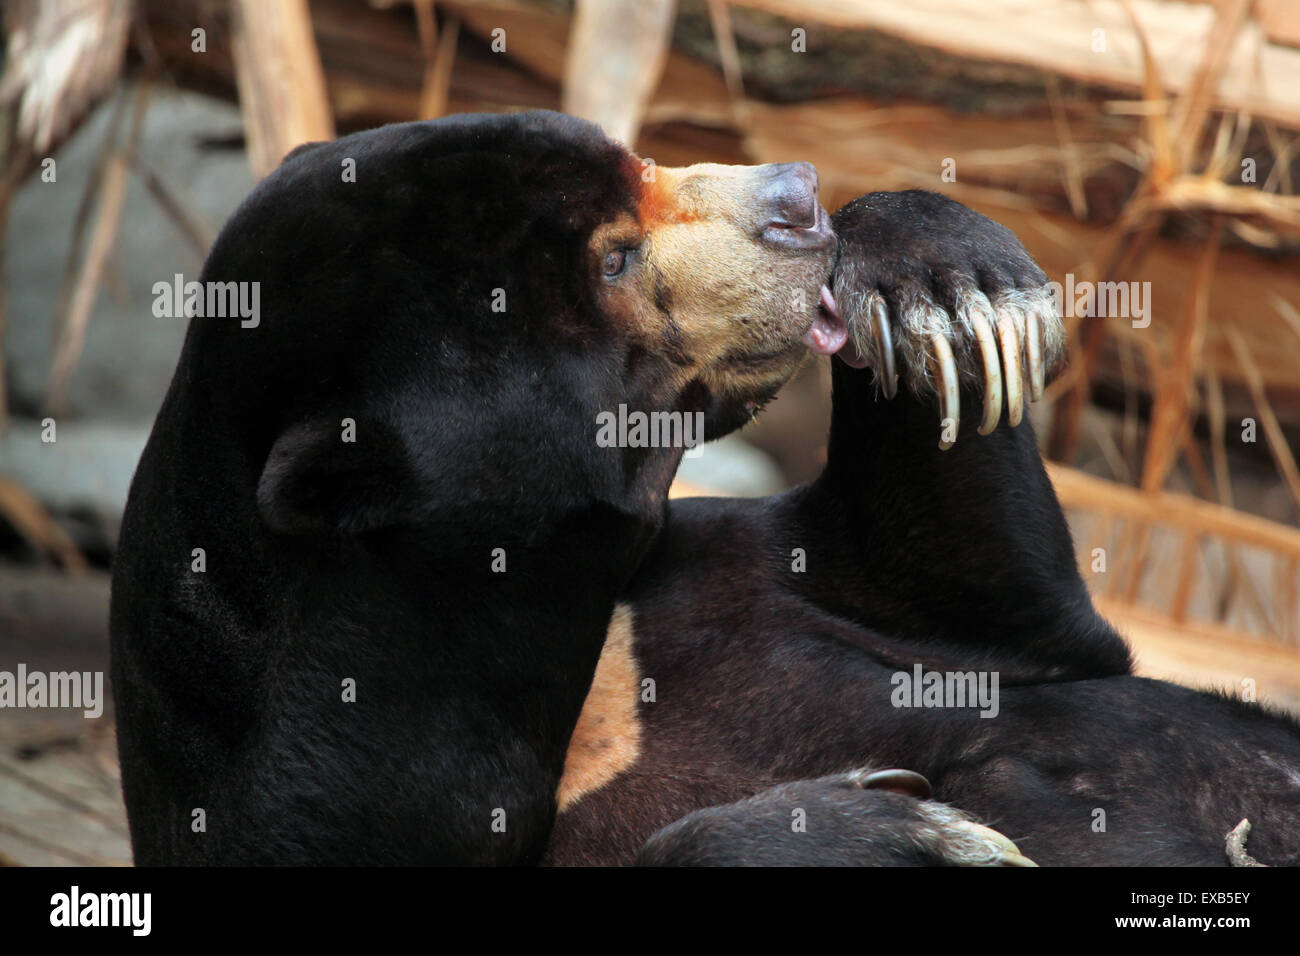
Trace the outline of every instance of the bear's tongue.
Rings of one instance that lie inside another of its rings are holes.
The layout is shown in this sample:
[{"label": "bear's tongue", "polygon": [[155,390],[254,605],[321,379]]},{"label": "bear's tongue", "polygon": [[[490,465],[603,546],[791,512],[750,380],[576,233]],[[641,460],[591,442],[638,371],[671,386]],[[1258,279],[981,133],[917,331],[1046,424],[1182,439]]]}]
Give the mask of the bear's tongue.
[{"label": "bear's tongue", "polygon": [[853,368],[863,368],[866,364],[851,341],[846,324],[828,287],[823,285],[820,291],[819,307],[814,322],[802,338],[803,343],[817,355],[837,355]]}]

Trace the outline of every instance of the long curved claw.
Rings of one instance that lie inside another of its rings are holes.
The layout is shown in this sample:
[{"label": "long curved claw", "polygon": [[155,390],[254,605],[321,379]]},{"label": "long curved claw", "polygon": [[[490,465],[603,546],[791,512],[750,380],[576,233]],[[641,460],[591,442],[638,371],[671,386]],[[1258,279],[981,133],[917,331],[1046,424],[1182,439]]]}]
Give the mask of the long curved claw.
[{"label": "long curved claw", "polygon": [[1020,344],[1014,323],[1009,316],[1002,316],[998,322],[998,330],[1001,346],[1008,411],[1008,422],[1013,428],[1019,425],[1023,415],[1022,375],[1020,361]]},{"label": "long curved claw", "polygon": [[882,789],[915,797],[919,799],[929,799],[932,795],[932,786],[926,777],[916,772],[896,768],[874,771],[866,770],[858,771],[851,776],[851,782],[862,789]]},{"label": "long curved claw", "polygon": [[893,399],[897,393],[897,375],[891,329],[886,305],[883,299],[877,296],[872,306],[871,315],[871,328],[875,343],[878,363],[876,373],[886,399]]},{"label": "long curved claw", "polygon": [[1025,330],[1025,347],[1029,374],[1030,398],[1032,402],[1039,402],[1044,395],[1045,373],[1042,354],[1044,341],[1040,322],[1036,311],[1028,308],[1025,312],[1026,319]]},{"label": "long curved claw", "polygon": [[[947,338],[942,333],[936,333],[931,336],[933,352],[933,371],[938,381],[938,393],[940,401],[941,436],[938,447],[943,451],[952,447],[960,421],[960,398],[958,374],[952,350]],[[945,424],[950,421],[954,440],[947,440],[944,436],[948,429]]]},{"label": "long curved claw", "polygon": [[1038,865],[1023,855],[1012,841],[997,831],[969,820],[964,820],[953,824],[953,828],[962,832],[973,840],[983,845],[988,855],[982,862],[967,859],[968,865],[994,866],[1034,867]]},{"label": "long curved claw", "polygon": [[986,316],[981,312],[972,315],[970,321],[978,342],[983,362],[985,382],[983,401],[983,416],[977,432],[981,435],[988,435],[996,428],[1001,416],[1002,404],[1002,377],[998,354],[998,347],[990,324]]}]

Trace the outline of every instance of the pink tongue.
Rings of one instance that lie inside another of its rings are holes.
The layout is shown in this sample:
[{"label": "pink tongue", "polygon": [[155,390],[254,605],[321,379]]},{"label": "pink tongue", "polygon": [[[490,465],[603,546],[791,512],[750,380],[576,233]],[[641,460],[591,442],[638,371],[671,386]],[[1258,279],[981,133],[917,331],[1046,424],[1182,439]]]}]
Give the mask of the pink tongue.
[{"label": "pink tongue", "polygon": [[841,316],[833,295],[826,286],[822,286],[820,293],[820,307],[813,324],[802,338],[803,343],[816,354],[827,355],[837,354],[842,361],[854,368],[865,368],[867,363],[849,337],[846,323]]},{"label": "pink tongue", "polygon": [[839,312],[833,297],[826,286],[822,286],[820,293],[820,306],[812,325],[804,335],[801,341],[813,352],[820,355],[832,355],[844,347],[848,339],[847,327]]}]

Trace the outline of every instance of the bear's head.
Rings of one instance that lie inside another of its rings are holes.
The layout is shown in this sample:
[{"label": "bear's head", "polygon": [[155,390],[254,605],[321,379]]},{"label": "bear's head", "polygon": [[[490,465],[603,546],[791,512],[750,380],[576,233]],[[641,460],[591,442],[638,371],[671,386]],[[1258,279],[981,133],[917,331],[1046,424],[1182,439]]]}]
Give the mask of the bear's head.
[{"label": "bear's head", "polygon": [[671,404],[695,387],[708,404],[710,438],[743,424],[786,381],[811,348],[826,354],[843,344],[845,332],[835,333],[835,317],[822,310],[823,290],[837,251],[827,214],[817,201],[817,175],[811,164],[799,163],[750,167],[702,164],[681,168],[640,166],[637,207],[595,227],[589,243],[593,260],[603,263],[598,302],[628,335],[631,362],[652,358],[660,364],[658,402]]},{"label": "bear's head", "polygon": [[662,501],[681,450],[597,443],[602,413],[688,414],[709,439],[741,425],[779,388],[809,351],[834,352],[848,334],[819,304],[838,252],[811,165],[662,167],[644,162],[587,123],[560,114],[535,112],[512,115],[470,115],[393,126],[298,148],[257,188],[224,229],[205,266],[204,281],[257,283],[261,310],[256,324],[211,317],[195,320],[177,381],[189,382],[194,413],[232,432],[240,463],[258,467],[257,504],[263,519],[275,532],[351,532],[398,526],[483,527],[543,528],[542,510],[559,516],[592,500],[632,514],[651,511]]}]

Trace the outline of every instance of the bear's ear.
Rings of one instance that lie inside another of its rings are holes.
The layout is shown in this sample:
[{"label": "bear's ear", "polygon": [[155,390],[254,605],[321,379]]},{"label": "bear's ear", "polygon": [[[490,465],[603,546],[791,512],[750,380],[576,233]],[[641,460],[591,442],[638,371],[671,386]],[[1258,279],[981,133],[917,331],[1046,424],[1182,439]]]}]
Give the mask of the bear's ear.
[{"label": "bear's ear", "polygon": [[268,527],[281,534],[354,534],[395,526],[411,514],[416,484],[401,440],[390,428],[370,421],[358,423],[349,418],[315,419],[288,427],[274,443],[264,465],[256,491],[257,509]]}]

